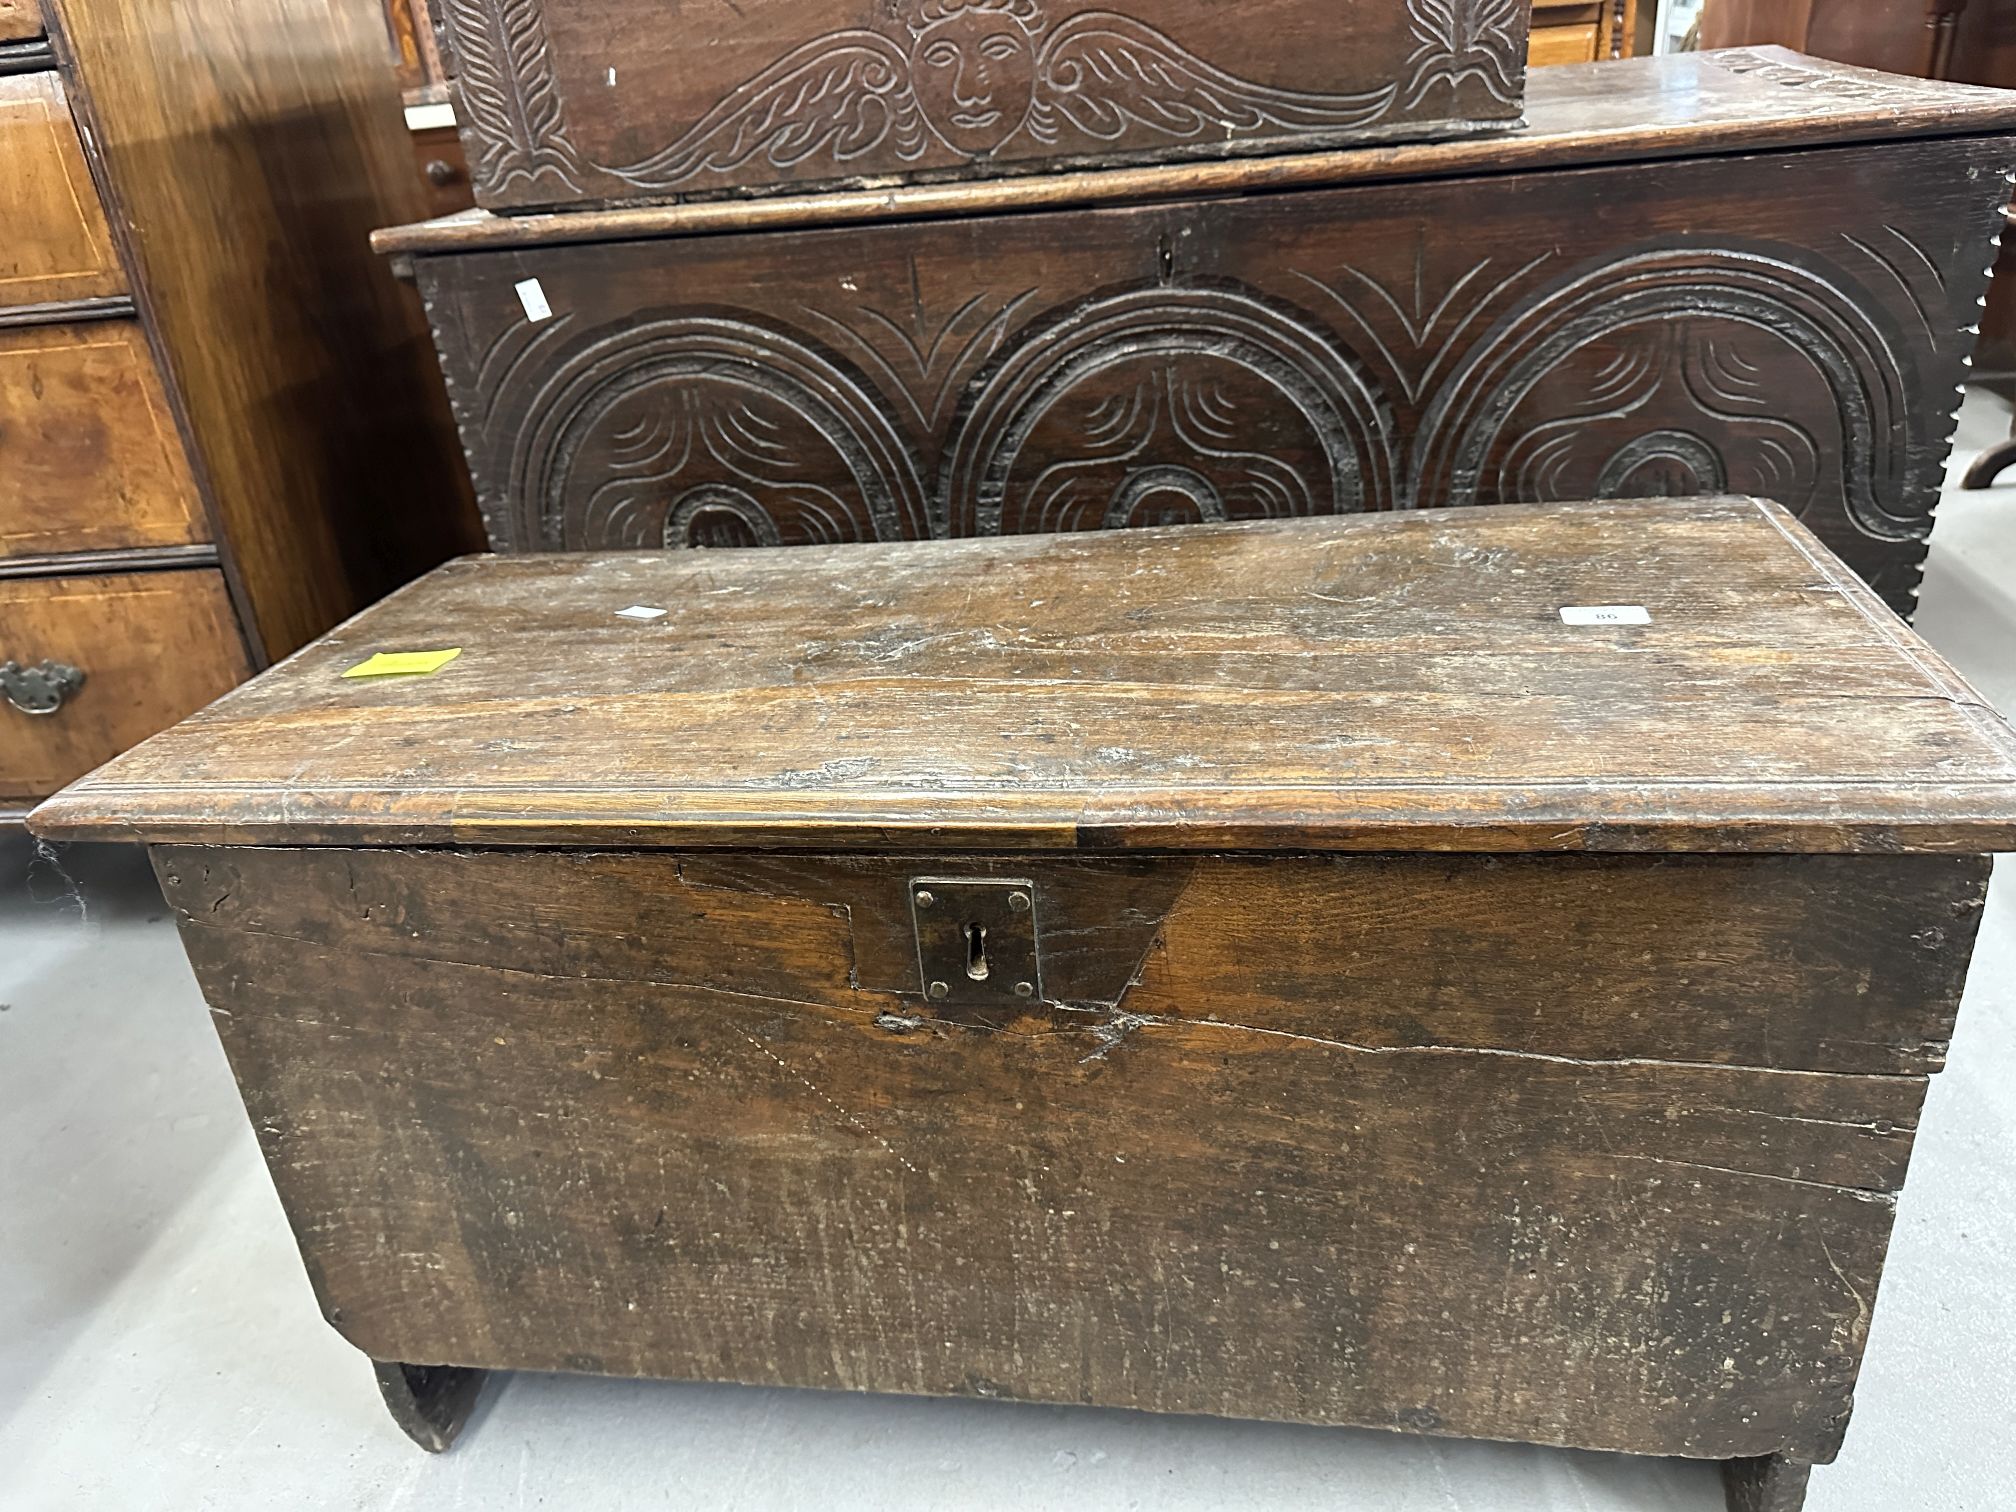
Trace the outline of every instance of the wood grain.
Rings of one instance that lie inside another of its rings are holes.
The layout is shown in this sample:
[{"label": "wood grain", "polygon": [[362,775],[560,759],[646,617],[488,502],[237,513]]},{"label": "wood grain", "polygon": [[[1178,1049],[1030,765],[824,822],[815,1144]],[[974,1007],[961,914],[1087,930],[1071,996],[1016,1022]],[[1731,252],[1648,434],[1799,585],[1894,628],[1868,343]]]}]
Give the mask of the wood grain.
[{"label": "wood grain", "polygon": [[[2016,843],[2012,732],[1777,505],[1727,499],[1449,511],[975,541],[748,552],[501,558],[454,563],[38,811],[38,831],[66,837],[290,843],[627,844],[886,849],[901,835],[951,846],[1042,849],[1989,850]],[[460,658],[429,678],[344,680],[339,673],[376,651],[461,646]],[[1642,604],[1649,626],[1567,628],[1559,607]],[[652,625],[617,617],[632,604],[668,610]]]},{"label": "wood grain", "polygon": [[47,795],[106,760],[203,706],[243,679],[249,670],[221,577],[216,571],[159,571],[116,575],[0,579],[0,658],[32,666],[47,658],[85,671],[86,683],[53,714],[31,717],[0,701],[0,798],[32,799]]},{"label": "wood grain", "polygon": [[1271,193],[1289,189],[1446,178],[1615,162],[1742,153],[1797,146],[2006,131],[2016,127],[2016,102],[2008,91],[1905,79],[1766,47],[1543,69],[1530,80],[1524,128],[1489,138],[1287,155],[1267,158],[1052,174],[975,183],[897,186],[755,200],[501,216],[479,211],[378,232],[372,244],[387,254],[593,242],[636,237],[811,226]]},{"label": "wood grain", "polygon": [[286,0],[220,0],[166,7],[135,0],[64,0],[55,39],[75,77],[121,215],[137,229],[132,248],[144,314],[158,338],[248,614],[248,632],[263,657],[277,657],[470,541],[473,533],[449,421],[417,309],[364,247],[371,227],[425,212],[425,196],[413,173],[382,17],[374,0],[336,0],[305,7]]},{"label": "wood grain", "polygon": [[19,41],[41,36],[45,29],[40,0],[0,0],[0,41]]},{"label": "wood grain", "polygon": [[[910,868],[991,870],[1002,857],[850,858],[166,848],[155,859],[328,1319],[375,1359],[1088,1403],[1374,1426],[1665,1454],[1831,1457],[1844,1421],[1924,1084],[1922,1076],[1777,1069],[1864,1055],[1830,1019],[1850,978],[1896,983],[1864,1011],[1885,1037],[1949,1027],[1988,869],[1980,858],[1179,858],[1035,863],[1039,916],[1058,921],[1057,998],[985,1023],[935,1013],[889,947]],[[1354,939],[1283,930],[1285,915],[1362,922]],[[1360,977],[1322,985],[1354,947],[1377,957]],[[1734,965],[1721,1009],[1694,982]],[[1499,953],[1552,964],[1523,979]],[[1702,1046],[1714,1063],[1659,1059]]]},{"label": "wood grain", "polygon": [[179,545],[207,541],[210,533],[143,330],[130,320],[0,330],[0,469],[8,481],[0,496],[0,553],[8,556]]},{"label": "wood grain", "polygon": [[1598,56],[1601,27],[1596,21],[1534,26],[1530,39],[1529,62],[1532,67],[1556,66],[1594,61]]},{"label": "wood grain", "polygon": [[0,161],[7,165],[0,177],[0,222],[7,230],[0,238],[0,303],[26,305],[119,295],[128,289],[86,162],[62,81],[53,70],[0,77]]},{"label": "wood grain", "polygon": [[[1912,608],[2015,145],[1997,136],[1682,161],[1078,212],[422,257],[417,268],[494,546],[503,551],[822,543],[1615,496],[1750,492],[1783,501],[1903,614]],[[538,278],[555,318],[528,322],[516,284]],[[1492,238],[1469,234],[1479,201],[1492,205]]]},{"label": "wood grain", "polygon": [[1123,0],[1124,8],[1082,0],[808,0],[758,7],[703,0],[671,13],[647,0],[442,0],[457,109],[480,204],[505,210],[995,174],[1092,162],[1211,157],[1468,132],[1518,119],[1529,11],[1525,0],[1415,0],[1340,7],[1325,0]]}]

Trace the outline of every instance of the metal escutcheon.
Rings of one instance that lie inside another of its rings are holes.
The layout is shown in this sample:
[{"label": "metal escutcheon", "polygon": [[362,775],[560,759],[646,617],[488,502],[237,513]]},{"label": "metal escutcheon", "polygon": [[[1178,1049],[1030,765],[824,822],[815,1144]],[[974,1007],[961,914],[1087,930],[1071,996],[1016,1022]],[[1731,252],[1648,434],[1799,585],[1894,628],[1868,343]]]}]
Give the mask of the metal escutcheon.
[{"label": "metal escutcheon", "polygon": [[87,679],[82,669],[45,659],[35,667],[24,667],[11,660],[0,663],[0,692],[15,709],[32,716],[54,715],[69,697],[78,691]]}]

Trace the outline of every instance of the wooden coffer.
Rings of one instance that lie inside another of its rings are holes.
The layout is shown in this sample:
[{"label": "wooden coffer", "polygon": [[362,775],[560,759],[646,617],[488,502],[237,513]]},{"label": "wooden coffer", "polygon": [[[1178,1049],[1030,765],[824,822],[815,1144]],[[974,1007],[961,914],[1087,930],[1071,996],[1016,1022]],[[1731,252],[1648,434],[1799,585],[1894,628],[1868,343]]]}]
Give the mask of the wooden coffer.
[{"label": "wooden coffer", "polygon": [[[407,1431],[440,1449],[466,1414],[482,1367],[1077,1403],[1365,1426],[1731,1461],[1732,1508],[1794,1512],[1807,1469],[1839,1446],[1925,1089],[1951,1032],[1990,870],[1986,852],[2016,845],[2016,735],[1776,504],[1724,499],[1492,509],[807,550],[487,557],[456,561],[41,807],[30,821],[45,836],[147,841],[328,1320],[371,1358]],[[431,677],[345,678],[373,652],[429,644],[452,625],[461,656]],[[1638,605],[1640,617],[1580,623],[1563,605]]]},{"label": "wooden coffer", "polygon": [[1911,609],[2016,146],[2016,95],[1890,78],[1763,50],[1543,70],[1534,80],[1531,129],[1499,140],[869,195],[550,217],[468,217],[382,235],[380,247],[410,255],[432,323],[493,543],[500,551],[785,544],[971,535],[1733,489],[1782,500],[1902,613]]},{"label": "wooden coffer", "polygon": [[760,192],[811,185],[982,177],[1083,163],[1208,157],[1479,131],[1518,120],[1530,13],[1524,0],[1130,0],[1121,8],[1091,0],[778,0],[746,7],[729,0],[443,0],[435,6],[478,203],[499,210]]}]

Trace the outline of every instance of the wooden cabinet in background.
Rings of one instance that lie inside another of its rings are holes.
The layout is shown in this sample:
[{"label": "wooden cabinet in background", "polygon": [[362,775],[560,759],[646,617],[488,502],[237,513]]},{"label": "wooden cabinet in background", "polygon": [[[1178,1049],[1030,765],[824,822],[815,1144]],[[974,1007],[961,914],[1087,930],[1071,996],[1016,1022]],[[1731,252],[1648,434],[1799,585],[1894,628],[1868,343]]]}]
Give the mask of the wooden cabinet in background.
[{"label": "wooden cabinet in background", "polygon": [[1542,0],[1533,6],[1528,63],[1536,67],[1633,56],[1638,0],[1587,0],[1583,3],[1552,3]]},{"label": "wooden cabinet in background", "polygon": [[0,0],[0,43],[25,40],[41,36],[44,29],[39,0]]},{"label": "wooden cabinet in background", "polygon": [[203,704],[420,571],[480,541],[419,309],[366,248],[373,227],[432,208],[413,175],[376,0],[335,0],[309,7],[257,0],[165,7],[129,0],[0,0],[0,815],[12,814]]},{"label": "wooden cabinet in background", "polygon": [[[0,305],[10,308],[125,295],[128,285],[112,243],[107,219],[94,188],[61,76],[45,69],[0,77],[0,227]],[[47,54],[46,45],[20,49],[23,58]]]},{"label": "wooden cabinet in background", "polygon": [[0,470],[7,482],[0,494],[0,554],[13,558],[98,550],[186,545],[212,539],[201,500],[142,328],[135,320],[110,319],[0,329],[0,412],[8,421],[0,433]]},{"label": "wooden cabinet in background", "polygon": [[219,697],[247,675],[251,668],[222,575],[212,568],[0,579],[0,633],[7,647],[26,645],[35,659],[15,675],[32,676],[42,664],[88,670],[81,685],[67,691],[57,712],[44,716],[29,715],[12,703],[0,703],[7,738],[0,741],[0,794],[40,796]]},{"label": "wooden cabinet in background", "polygon": [[1953,77],[1954,41],[1969,0],[1706,0],[1700,20],[1701,47],[1714,48],[1771,43],[1858,66],[1930,78]]}]

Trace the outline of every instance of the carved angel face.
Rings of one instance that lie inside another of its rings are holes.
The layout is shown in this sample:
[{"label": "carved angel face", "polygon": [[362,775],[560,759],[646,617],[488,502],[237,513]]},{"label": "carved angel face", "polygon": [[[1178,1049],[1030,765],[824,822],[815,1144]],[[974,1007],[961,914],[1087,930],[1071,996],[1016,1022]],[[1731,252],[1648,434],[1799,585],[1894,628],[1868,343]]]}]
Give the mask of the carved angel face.
[{"label": "carved angel face", "polygon": [[1032,107],[1035,81],[1035,48],[1027,23],[1009,9],[977,4],[955,9],[931,22],[917,36],[913,51],[912,75],[917,102],[940,137],[957,150],[975,158],[994,151],[1024,126]]}]

